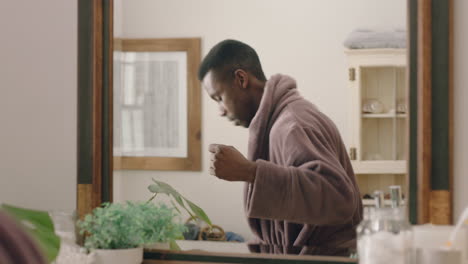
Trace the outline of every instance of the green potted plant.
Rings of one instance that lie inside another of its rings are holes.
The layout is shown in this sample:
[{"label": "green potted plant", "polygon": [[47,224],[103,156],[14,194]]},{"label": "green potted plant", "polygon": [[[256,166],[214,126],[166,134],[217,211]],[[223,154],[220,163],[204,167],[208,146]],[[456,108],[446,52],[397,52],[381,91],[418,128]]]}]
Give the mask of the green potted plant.
[{"label": "green potted plant", "polygon": [[178,213],[165,205],[146,202],[128,202],[122,204],[118,203],[106,203],[101,207],[94,209],[92,213],[85,216],[83,220],[79,220],[77,224],[81,234],[85,235],[85,241],[84,246],[95,254],[97,263],[110,263],[114,264],[121,263],[141,263],[143,255],[143,247],[156,243],[170,243],[174,244],[176,239],[181,238],[185,227],[176,220]]}]

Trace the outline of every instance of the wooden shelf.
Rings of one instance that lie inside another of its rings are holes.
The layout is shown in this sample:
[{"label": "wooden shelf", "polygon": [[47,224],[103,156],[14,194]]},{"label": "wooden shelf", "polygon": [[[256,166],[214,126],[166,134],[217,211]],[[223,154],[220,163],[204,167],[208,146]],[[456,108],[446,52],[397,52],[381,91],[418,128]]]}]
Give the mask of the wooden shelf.
[{"label": "wooden shelf", "polygon": [[[372,199],[362,199],[363,206],[374,206],[375,204],[374,200]],[[391,204],[391,200],[387,199],[383,201],[386,206],[390,206]],[[405,203],[404,199],[402,202],[402,205],[406,204]]]},{"label": "wooden shelf", "polygon": [[362,116],[362,118],[395,118],[406,118],[407,116],[407,114],[395,114],[391,113],[375,114],[363,113]]},{"label": "wooden shelf", "polygon": [[352,67],[371,67],[394,66],[398,66],[402,67],[407,66],[406,49],[395,49],[389,48],[387,49],[346,49],[345,53],[348,57],[348,64]]},{"label": "wooden shelf", "polygon": [[396,160],[382,161],[378,161],[351,161],[355,174],[407,174],[407,160]]}]

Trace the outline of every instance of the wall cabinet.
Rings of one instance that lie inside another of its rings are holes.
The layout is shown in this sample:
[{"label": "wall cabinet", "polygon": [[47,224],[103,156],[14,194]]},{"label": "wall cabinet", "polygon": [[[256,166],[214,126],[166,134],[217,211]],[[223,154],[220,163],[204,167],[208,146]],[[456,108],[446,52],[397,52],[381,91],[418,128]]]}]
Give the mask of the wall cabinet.
[{"label": "wall cabinet", "polygon": [[[381,190],[387,193],[390,185],[401,185],[404,194],[407,189],[407,158],[408,130],[408,104],[407,71],[406,63],[407,58],[405,49],[350,49],[345,51],[348,61],[348,77],[349,89],[351,89],[349,119],[350,130],[352,134],[349,146],[349,153],[361,192],[362,197],[370,195],[376,190]],[[365,206],[373,203],[368,200],[364,200]]]}]

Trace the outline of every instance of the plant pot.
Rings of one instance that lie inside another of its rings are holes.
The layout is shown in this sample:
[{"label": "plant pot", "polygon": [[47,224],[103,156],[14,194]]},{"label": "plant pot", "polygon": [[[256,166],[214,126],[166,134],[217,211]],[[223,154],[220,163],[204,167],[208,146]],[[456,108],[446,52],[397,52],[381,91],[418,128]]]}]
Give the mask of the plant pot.
[{"label": "plant pot", "polygon": [[92,251],[95,255],[95,264],[141,264],[143,260],[143,248],[133,248],[129,249],[96,249]]}]

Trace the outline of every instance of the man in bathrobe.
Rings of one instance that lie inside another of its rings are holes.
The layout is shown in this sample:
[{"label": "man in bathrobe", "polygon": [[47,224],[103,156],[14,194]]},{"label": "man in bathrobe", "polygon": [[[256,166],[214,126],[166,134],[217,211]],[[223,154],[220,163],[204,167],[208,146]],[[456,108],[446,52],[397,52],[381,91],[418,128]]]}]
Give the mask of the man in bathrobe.
[{"label": "man in bathrobe", "polygon": [[199,71],[199,78],[210,97],[219,104],[221,115],[226,117],[235,124],[249,129],[248,157],[246,159],[235,147],[218,144],[211,144],[208,150],[212,153],[210,173],[226,181],[245,181],[244,203],[249,225],[257,239],[248,245],[251,251],[264,253],[324,255],[347,256],[356,245],[356,234],[355,229],[362,217],[362,205],[354,173],[342,139],[334,123],[314,105],[299,95],[294,78],[284,75],[278,74],[266,79],[256,52],[249,46],[236,40],[225,40],[213,47],[201,63]]}]

